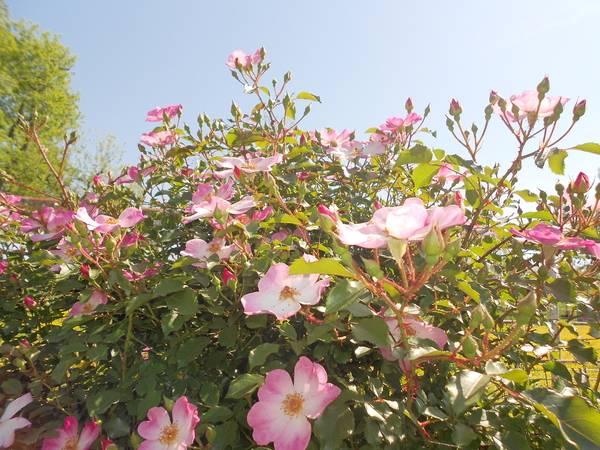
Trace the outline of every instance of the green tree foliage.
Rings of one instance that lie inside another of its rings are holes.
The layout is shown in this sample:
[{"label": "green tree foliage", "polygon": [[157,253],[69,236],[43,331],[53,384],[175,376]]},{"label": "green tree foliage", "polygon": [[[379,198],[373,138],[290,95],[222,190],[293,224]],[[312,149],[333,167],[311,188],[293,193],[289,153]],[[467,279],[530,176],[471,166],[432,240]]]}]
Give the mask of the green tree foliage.
[{"label": "green tree foliage", "polygon": [[46,149],[45,154],[55,167],[61,168],[68,181],[71,169],[67,158],[63,159],[65,131],[77,129],[81,116],[78,105],[79,96],[71,90],[71,70],[76,60],[68,48],[61,44],[58,37],[48,32],[41,32],[38,26],[22,21],[12,21],[4,2],[0,0],[0,84],[0,169],[6,172],[0,180],[0,189],[14,194],[37,195],[34,191],[6,182],[6,177],[13,177],[21,184],[30,186],[42,192],[55,193],[59,190],[59,184],[44,161],[42,153],[34,148],[34,144],[26,135],[20,127],[21,118],[35,126],[40,141]]}]

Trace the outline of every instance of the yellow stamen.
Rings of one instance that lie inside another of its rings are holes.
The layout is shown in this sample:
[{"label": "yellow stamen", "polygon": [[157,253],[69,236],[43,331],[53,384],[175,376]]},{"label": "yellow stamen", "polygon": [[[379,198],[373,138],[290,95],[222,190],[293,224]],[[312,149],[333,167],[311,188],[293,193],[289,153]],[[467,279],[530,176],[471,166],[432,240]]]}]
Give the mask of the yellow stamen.
[{"label": "yellow stamen", "polygon": [[115,218],[108,218],[105,222],[105,224],[118,224],[119,222],[119,220]]},{"label": "yellow stamen", "polygon": [[61,448],[64,450],[77,450],[78,442],[78,437],[70,437],[72,438],[68,439],[64,446]]},{"label": "yellow stamen", "polygon": [[302,412],[304,400],[303,395],[296,392],[290,394],[286,395],[285,399],[283,400],[281,408],[284,413],[289,416],[297,416]]},{"label": "yellow stamen", "polygon": [[166,426],[162,429],[161,434],[159,438],[159,442],[164,445],[168,445],[173,444],[176,440],[179,432],[179,428],[177,422]]},{"label": "yellow stamen", "polygon": [[300,293],[297,289],[287,286],[285,286],[281,291],[279,295],[279,300],[290,300],[295,301],[295,300],[294,296],[300,294]]}]

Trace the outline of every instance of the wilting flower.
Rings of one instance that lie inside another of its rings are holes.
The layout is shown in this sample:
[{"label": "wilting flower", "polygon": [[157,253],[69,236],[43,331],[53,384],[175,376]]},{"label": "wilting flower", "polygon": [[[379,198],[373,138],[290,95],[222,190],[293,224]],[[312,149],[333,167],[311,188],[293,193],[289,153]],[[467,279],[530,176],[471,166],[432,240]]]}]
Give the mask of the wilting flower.
[{"label": "wilting flower", "polygon": [[275,369],[267,374],[264,385],[258,391],[259,402],[255,403],[250,410],[247,417],[248,424],[254,429],[253,438],[260,445],[266,445],[273,441],[275,450],[304,450],[308,446],[311,435],[311,423],[306,419],[315,419],[320,417],[326,407],[340,394],[341,390],[336,386],[327,382],[327,374],[325,370],[320,364],[311,362],[308,358],[302,356],[296,364],[294,371],[294,382],[287,372],[281,369]]},{"label": "wilting flower", "polygon": [[196,406],[189,403],[186,397],[182,396],[175,403],[172,411],[173,421],[169,416],[168,412],[163,407],[156,407],[150,408],[147,415],[149,420],[141,423],[138,427],[138,434],[146,440],[139,445],[138,450],[186,450],[188,446],[193,444],[195,437],[194,427],[200,422],[198,415]]},{"label": "wilting flower", "polygon": [[151,122],[162,122],[165,114],[169,119],[173,118],[179,114],[183,107],[181,104],[179,105],[173,105],[162,108],[158,107],[148,112],[146,121]]},{"label": "wilting flower", "polygon": [[151,132],[146,134],[142,134],[141,142],[152,147],[159,146],[166,146],[175,143],[176,139],[176,135],[172,132],[168,130],[157,132]]},{"label": "wilting flower", "polygon": [[31,425],[30,421],[21,417],[14,417],[22,408],[33,401],[33,397],[29,392],[17,398],[7,405],[0,419],[0,449],[9,448],[14,443],[15,435],[15,431],[25,427]]},{"label": "wilting flower", "polygon": [[[319,302],[322,293],[329,283],[329,279],[319,280],[319,274],[289,275],[290,267],[281,262],[270,267],[266,274],[258,283],[258,292],[250,293],[243,296],[241,300],[245,314],[252,315],[268,313],[275,315],[279,320],[283,320],[297,313],[303,305],[314,305]],[[317,259],[304,254],[304,258],[308,263]]]},{"label": "wilting flower", "polygon": [[386,207],[379,209],[375,212],[371,221],[366,223],[352,224],[337,223],[340,241],[347,245],[354,245],[366,248],[384,248],[388,246],[388,241],[394,238],[399,240],[414,241],[421,241],[435,225],[441,230],[454,226],[463,224],[466,220],[464,211],[456,205],[426,209],[421,199],[417,198],[409,198],[399,207]]},{"label": "wilting flower", "polygon": [[[518,95],[514,95],[510,97],[510,101],[507,101],[504,113],[497,102],[493,106],[493,112],[504,117],[508,122],[517,122],[522,120],[526,117],[537,113],[536,117],[541,118],[548,117],[552,115],[558,103],[564,104],[569,101],[569,98],[560,96],[549,96],[540,101],[538,92],[533,90],[527,90]],[[513,105],[519,108],[516,117],[513,112]],[[493,92],[494,96],[498,94]]]},{"label": "wilting flower", "polygon": [[514,228],[509,229],[513,235],[520,237],[532,242],[553,247],[560,249],[567,250],[576,248],[593,246],[595,242],[591,240],[584,240],[576,237],[566,238],[558,228],[539,223],[531,229],[521,232]]},{"label": "wilting flower", "polygon": [[59,436],[55,438],[46,438],[43,443],[42,450],[88,450],[99,435],[101,430],[99,426],[92,422],[86,422],[80,436],[78,433],[78,421],[74,416],[65,417],[63,428],[57,429]]},{"label": "wilting flower", "polygon": [[79,315],[91,315],[94,311],[98,305],[107,303],[108,295],[100,291],[94,291],[86,302],[82,302],[78,301],[72,307],[68,315],[68,317]]},{"label": "wilting flower", "polygon": [[[448,340],[446,333],[440,328],[428,324],[424,322],[417,316],[406,316],[403,322],[405,331],[406,337],[415,336],[420,339],[427,339],[433,341],[439,349],[443,349]],[[404,347],[402,342],[398,319],[387,316],[384,320],[388,326],[389,332],[395,343],[395,347]],[[390,361],[398,359],[391,356],[391,349],[379,347],[383,357]],[[410,366],[407,360],[399,360],[400,367],[404,370],[408,370]]]},{"label": "wilting flower", "polygon": [[87,229],[103,233],[109,233],[119,228],[127,228],[132,227],[147,217],[142,212],[141,208],[128,207],[116,218],[104,215],[99,215],[92,219],[85,208],[79,208],[74,217],[87,225]]}]

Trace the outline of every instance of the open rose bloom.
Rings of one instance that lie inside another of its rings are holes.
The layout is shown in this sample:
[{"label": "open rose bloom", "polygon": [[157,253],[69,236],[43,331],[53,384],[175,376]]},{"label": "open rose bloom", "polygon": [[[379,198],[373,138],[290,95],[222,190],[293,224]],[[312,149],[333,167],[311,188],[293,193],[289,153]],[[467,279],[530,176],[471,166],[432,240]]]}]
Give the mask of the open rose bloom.
[{"label": "open rose bloom", "polygon": [[198,415],[196,406],[189,403],[186,397],[182,396],[175,402],[172,412],[173,420],[169,417],[169,413],[163,407],[152,407],[148,412],[148,420],[141,423],[138,427],[138,432],[140,436],[146,440],[139,445],[138,450],[186,450],[188,446],[193,444],[195,437],[195,427],[200,421]]},{"label": "open rose bloom", "polygon": [[65,417],[63,428],[57,429],[59,436],[54,438],[46,438],[43,443],[42,450],[88,450],[99,435],[101,430],[99,426],[92,422],[87,422],[84,427],[80,436],[78,430],[78,421],[74,416]]},{"label": "open rose bloom", "polygon": [[[512,95],[507,103],[504,112],[497,103],[493,105],[493,112],[503,117],[510,122],[521,122],[525,117],[543,118],[551,116],[559,103],[562,105],[566,104],[570,99],[566,97],[558,96],[552,96],[546,97],[540,101],[538,92],[534,90],[527,90],[518,95]],[[513,106],[518,109],[516,116],[513,111]]]},{"label": "open rose bloom", "polygon": [[[302,305],[314,305],[319,302],[322,293],[329,283],[330,279],[319,280],[319,274],[289,275],[290,268],[286,264],[280,263],[272,266],[258,283],[259,291],[244,295],[241,300],[245,313],[251,315],[269,313],[275,315],[279,320],[283,320],[296,314],[300,309]],[[306,255],[304,259],[308,262],[317,260]]]},{"label": "open rose bloom", "polygon": [[20,410],[33,401],[33,396],[29,393],[28,393],[19,397],[6,405],[5,409],[0,419],[0,449],[9,448],[14,442],[16,430],[32,425],[27,419],[20,417],[14,417]]},{"label": "open rose bloom", "polygon": [[341,393],[340,389],[327,381],[327,373],[321,365],[312,362],[302,355],[295,366],[293,382],[287,371],[279,369],[269,372],[265,380],[265,385],[258,390],[259,402],[253,405],[247,416],[248,423],[253,429],[253,439],[260,445],[266,445],[273,441],[275,450],[304,450],[308,445],[311,435],[311,425],[307,419],[315,419],[321,416],[324,410]]}]

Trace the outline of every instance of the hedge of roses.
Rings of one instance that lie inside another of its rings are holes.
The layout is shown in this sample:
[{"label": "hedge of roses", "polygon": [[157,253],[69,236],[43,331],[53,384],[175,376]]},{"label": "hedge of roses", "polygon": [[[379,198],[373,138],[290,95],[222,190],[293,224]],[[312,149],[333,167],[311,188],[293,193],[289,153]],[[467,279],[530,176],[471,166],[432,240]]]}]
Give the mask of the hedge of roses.
[{"label": "hedge of roses", "polygon": [[[589,143],[560,150],[558,146],[585,111],[585,101],[577,102],[567,114],[568,97],[548,96],[550,82],[506,99],[493,91],[481,125],[463,126],[459,101],[451,101],[446,125],[464,149],[462,156],[430,148],[434,133],[423,126],[429,109],[420,110],[407,100],[404,115],[382,119],[362,137],[355,130],[301,130],[300,123],[318,97],[306,92],[288,93],[291,72],[263,86],[268,65],[264,48],[250,55],[238,50],[227,59],[231,74],[258,103],[248,112],[233,103],[229,120],[198,116],[197,128],[181,123],[182,104],[149,111],[149,131],[141,137],[140,163],[109,179],[94,177],[94,191],[79,199],[65,188],[62,196],[36,208],[22,198],[0,193],[2,336],[0,448],[102,449],[237,449],[265,447],[278,449],[511,448],[599,448],[600,440],[599,383],[595,349],[582,337],[564,341],[562,330],[577,332],[576,322],[586,321],[592,337],[600,337],[600,302],[598,279],[600,248],[600,192],[584,173],[550,193],[519,189],[518,175],[527,158],[560,174],[569,149],[600,154],[600,145]],[[513,161],[508,168],[480,166],[478,156],[490,121],[501,121],[516,140]],[[22,125],[43,154],[34,123]]]}]

